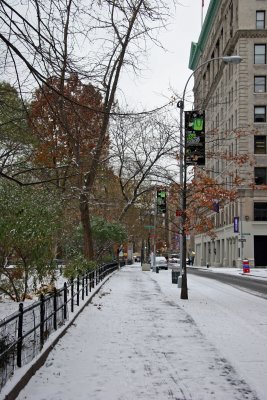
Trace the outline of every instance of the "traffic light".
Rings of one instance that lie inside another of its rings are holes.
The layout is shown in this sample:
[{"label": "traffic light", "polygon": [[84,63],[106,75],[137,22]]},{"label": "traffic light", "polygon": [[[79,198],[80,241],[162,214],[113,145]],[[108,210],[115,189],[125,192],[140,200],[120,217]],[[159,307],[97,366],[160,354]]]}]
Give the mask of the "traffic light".
[{"label": "traffic light", "polygon": [[157,213],[159,214],[166,213],[166,190],[164,189],[160,189],[158,190],[157,191]]}]

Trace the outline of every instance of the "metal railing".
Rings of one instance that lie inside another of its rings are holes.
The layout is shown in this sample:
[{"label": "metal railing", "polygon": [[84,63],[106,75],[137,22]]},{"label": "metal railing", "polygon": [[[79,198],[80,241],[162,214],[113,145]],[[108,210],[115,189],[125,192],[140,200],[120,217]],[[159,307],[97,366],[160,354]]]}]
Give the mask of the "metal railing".
[{"label": "metal railing", "polygon": [[108,275],[118,268],[117,262],[104,265],[97,268],[76,279],[72,279],[60,289],[54,289],[53,293],[46,295],[41,295],[38,301],[25,308],[23,303],[19,303],[19,307],[18,311],[0,321],[0,391],[12,376],[16,368],[19,368],[28,363],[42,350],[44,344],[52,332],[56,331],[62,325],[69,319],[69,311],[74,312],[75,305],[79,306],[80,300],[84,300],[92,290],[96,286]]}]

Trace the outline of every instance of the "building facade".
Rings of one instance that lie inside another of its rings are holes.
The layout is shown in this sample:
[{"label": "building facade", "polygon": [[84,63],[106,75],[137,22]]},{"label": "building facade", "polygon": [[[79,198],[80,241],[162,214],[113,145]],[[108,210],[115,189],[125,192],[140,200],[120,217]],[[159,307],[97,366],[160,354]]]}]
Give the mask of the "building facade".
[{"label": "building facade", "polygon": [[[194,83],[195,109],[204,109],[206,118],[205,171],[219,184],[236,191],[236,198],[232,201],[217,199],[219,206],[216,212],[209,211],[206,217],[212,219],[215,227],[213,240],[208,234],[199,234],[195,236],[195,265],[240,266],[244,258],[249,259],[251,267],[267,266],[267,118],[266,114],[267,100],[267,31],[266,26],[267,0],[211,0],[201,32],[198,43],[192,43],[189,65],[190,69],[195,70]],[[237,55],[243,58],[239,65],[225,64],[219,57]]]}]

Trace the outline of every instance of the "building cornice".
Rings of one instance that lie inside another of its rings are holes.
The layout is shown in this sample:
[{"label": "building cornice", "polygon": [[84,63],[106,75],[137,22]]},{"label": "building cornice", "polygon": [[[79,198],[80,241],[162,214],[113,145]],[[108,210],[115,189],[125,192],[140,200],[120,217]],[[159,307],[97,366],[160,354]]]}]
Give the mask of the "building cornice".
[{"label": "building cornice", "polygon": [[221,3],[221,0],[211,0],[208,9],[199,38],[198,42],[196,43],[192,42],[189,63],[189,67],[192,71],[193,70],[195,69],[198,63],[200,57],[206,45],[212,25],[218,9]]},{"label": "building cornice", "polygon": [[266,38],[267,36],[267,31],[266,29],[258,30],[254,29],[256,30],[240,30],[236,32],[240,35],[240,38]]},{"label": "building cornice", "polygon": [[237,43],[239,39],[246,38],[246,39],[251,38],[259,39],[262,38],[266,39],[267,37],[267,30],[250,30],[244,29],[246,30],[240,30],[236,31],[235,35],[230,39],[229,40],[225,47],[224,51],[224,55],[232,55]]},{"label": "building cornice", "polygon": [[[211,0],[209,6],[199,38],[198,42],[192,42],[191,45],[189,61],[189,69],[193,70],[197,67],[200,58],[207,44],[210,32],[212,28],[213,24],[218,12],[219,7],[222,5],[221,0]],[[260,30],[256,29],[252,30],[248,30],[239,30],[239,38],[267,38],[267,30],[265,29]],[[233,44],[233,39],[232,37],[226,45],[227,51],[224,52],[224,55],[232,55],[231,48],[233,47],[229,44]]]}]

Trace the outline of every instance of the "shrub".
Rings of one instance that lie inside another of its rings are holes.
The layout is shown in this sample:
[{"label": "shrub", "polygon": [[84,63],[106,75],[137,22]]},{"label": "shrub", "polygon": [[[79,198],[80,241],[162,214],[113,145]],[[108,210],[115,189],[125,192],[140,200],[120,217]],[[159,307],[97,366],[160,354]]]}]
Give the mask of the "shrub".
[{"label": "shrub", "polygon": [[68,262],[68,263],[64,268],[63,272],[63,276],[68,279],[77,277],[78,275],[82,275],[89,271],[91,271],[95,269],[97,265],[95,261],[89,261],[84,258],[83,255],[80,254]]}]

